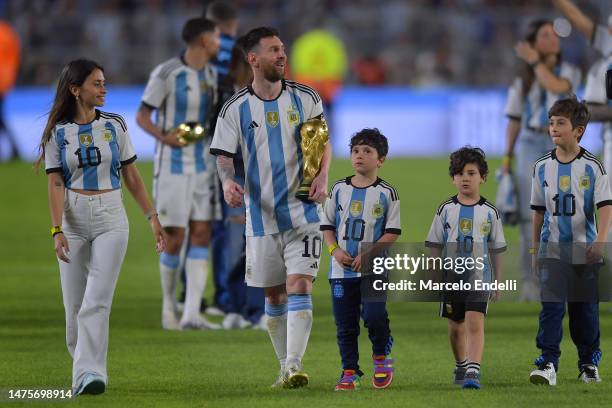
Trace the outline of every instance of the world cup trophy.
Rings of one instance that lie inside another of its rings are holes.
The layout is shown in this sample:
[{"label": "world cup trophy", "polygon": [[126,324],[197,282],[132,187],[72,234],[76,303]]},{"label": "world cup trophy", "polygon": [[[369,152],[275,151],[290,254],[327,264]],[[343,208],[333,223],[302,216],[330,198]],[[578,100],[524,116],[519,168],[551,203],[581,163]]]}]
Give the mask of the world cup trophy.
[{"label": "world cup trophy", "polygon": [[186,122],[182,123],[177,127],[179,131],[177,138],[178,140],[183,146],[200,141],[205,138],[205,128],[202,124],[195,122]]},{"label": "world cup trophy", "polygon": [[303,123],[300,129],[301,143],[301,147],[303,155],[303,180],[296,194],[297,198],[305,202],[313,202],[309,198],[309,191],[313,180],[319,171],[321,162],[329,136],[328,126],[325,120],[313,118]]}]

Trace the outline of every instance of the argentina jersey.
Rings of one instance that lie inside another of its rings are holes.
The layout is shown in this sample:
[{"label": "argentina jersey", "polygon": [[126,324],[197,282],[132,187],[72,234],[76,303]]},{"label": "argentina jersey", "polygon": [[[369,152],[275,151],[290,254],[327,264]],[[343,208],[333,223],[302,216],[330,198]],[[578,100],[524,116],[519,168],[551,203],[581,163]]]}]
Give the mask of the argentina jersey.
[{"label": "argentina jersey", "polygon": [[534,78],[526,96],[523,91],[523,79],[520,77],[515,78],[508,91],[505,113],[507,117],[521,121],[522,127],[541,132],[547,132],[548,126],[548,111],[557,100],[574,92],[580,84],[581,76],[580,70],[575,66],[566,62],[562,62],[553,68],[553,73],[560,78],[566,79],[570,83],[571,87],[567,93],[562,94],[554,93],[543,88],[538,82],[536,78]]},{"label": "argentina jersey", "polygon": [[[386,233],[401,235],[400,202],[399,197],[395,189],[385,181],[379,178],[369,187],[361,188],[353,186],[351,182],[351,176],[334,183],[325,204],[324,216],[320,227],[322,231],[326,230],[335,231],[337,243],[344,250],[353,257],[357,256],[361,251],[362,243],[375,243]],[[330,266],[329,279],[361,277],[360,273],[342,265],[332,256],[330,260]]]},{"label": "argentina jersey", "polygon": [[560,243],[572,243],[573,252],[567,253],[568,259],[571,254],[573,263],[584,263],[584,249],[586,245],[594,241],[597,235],[595,215],[595,207],[599,208],[603,206],[612,204],[612,198],[606,172],[599,160],[582,147],[576,158],[568,163],[561,163],[557,158],[554,150],[537,160],[534,166],[531,199],[531,209],[538,211],[544,211],[544,220],[540,237],[540,257],[551,258],[559,258]]},{"label": "argentina jersey", "polygon": [[227,101],[219,114],[211,147],[211,153],[233,157],[240,145],[246,176],[245,188],[246,224],[246,236],[261,236],[286,231],[308,223],[319,223],[320,206],[315,203],[305,203],[295,197],[296,193],[303,177],[301,140],[300,131],[301,124],[309,119],[323,114],[322,103],[318,94],[310,88],[292,81],[282,80],[282,92],[274,100],[263,100],[258,97],[250,86],[243,88]]},{"label": "argentina jersey", "polygon": [[[593,64],[588,73],[585,88],[584,99],[587,103],[591,104],[608,105],[612,106],[612,101],[607,99],[606,90],[606,71],[612,68],[612,54],[609,54]],[[603,123],[603,130],[604,140],[608,141],[612,141],[612,122],[608,121]],[[606,167],[608,170],[612,167],[612,163],[606,163]]]},{"label": "argentina jersey", "polygon": [[217,94],[217,73],[211,64],[207,64],[203,69],[197,71],[186,64],[182,57],[175,57],[157,66],[151,73],[142,98],[142,103],[152,109],[156,109],[156,126],[165,132],[169,131],[186,122],[197,122],[205,126],[207,135],[203,140],[181,147],[173,147],[157,141],[155,151],[154,175],[158,176],[160,172],[175,174],[189,174],[200,173],[214,169],[214,159],[208,152],[213,130],[210,127],[210,121],[214,112]]},{"label": "argentina jersey", "polygon": [[44,144],[45,163],[46,173],[62,172],[65,187],[69,189],[79,189],[95,191],[121,188],[119,171],[122,165],[130,164],[137,159],[124,120],[121,116],[96,110],[95,120],[87,124],[79,124],[67,121],[61,122],[55,126],[48,141]]},{"label": "argentina jersey", "polygon": [[476,204],[470,205],[461,204],[457,196],[453,196],[441,204],[436,212],[424,246],[443,249],[442,257],[483,257],[485,267],[483,271],[482,279],[489,283],[492,279],[492,269],[489,254],[502,252],[506,250],[506,244],[501,220],[495,206],[482,197]]}]

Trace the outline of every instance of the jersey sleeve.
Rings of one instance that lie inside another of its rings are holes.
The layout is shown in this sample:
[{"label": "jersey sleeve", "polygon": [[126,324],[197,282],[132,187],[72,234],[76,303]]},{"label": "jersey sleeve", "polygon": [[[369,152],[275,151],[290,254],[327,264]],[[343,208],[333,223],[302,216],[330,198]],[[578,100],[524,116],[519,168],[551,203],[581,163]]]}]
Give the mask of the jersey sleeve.
[{"label": "jersey sleeve", "polygon": [[534,166],[532,178],[532,184],[531,193],[530,206],[532,210],[541,211],[546,211],[546,206],[543,188],[542,185],[542,180],[540,180],[539,169],[542,164],[538,166]]},{"label": "jersey sleeve", "polygon": [[56,134],[55,130],[53,130],[50,138],[46,141],[44,145],[45,165],[45,170],[47,174],[55,172],[63,172],[63,167],[61,161],[60,149],[57,143]]},{"label": "jersey sleeve", "polygon": [[612,55],[606,59],[603,59],[593,65],[588,72],[585,87],[584,98],[588,103],[599,104],[607,104],[606,87],[605,82],[606,70],[609,65],[612,64]]},{"label": "jersey sleeve", "polygon": [[384,232],[392,234],[401,235],[400,207],[400,201],[398,196],[395,200],[391,200],[388,208],[385,223],[385,228]]},{"label": "jersey sleeve", "polygon": [[581,72],[579,68],[571,64],[565,62],[561,64],[561,68],[559,73],[559,77],[565,79],[569,81],[571,85],[571,92],[574,92],[579,87],[581,80]]},{"label": "jersey sleeve", "polygon": [[335,223],[337,207],[336,203],[338,199],[337,195],[339,191],[335,185],[330,191],[327,199],[324,206],[324,210],[322,219],[320,225],[320,231],[329,230],[336,231],[337,227]]},{"label": "jersey sleeve", "polygon": [[142,102],[146,105],[150,107],[155,109],[159,108],[162,104],[167,95],[168,91],[166,84],[166,80],[160,75],[162,66],[161,65],[155,68],[150,76],[144,91],[142,98]]},{"label": "jersey sleeve", "polygon": [[520,120],[522,115],[523,109],[524,99],[522,93],[522,82],[521,78],[517,77],[509,88],[508,93],[505,109],[505,115],[511,119]]},{"label": "jersey sleeve", "polygon": [[612,195],[610,189],[609,183],[608,176],[605,172],[600,172],[596,178],[595,183],[594,198],[597,209],[607,205],[612,205]]},{"label": "jersey sleeve", "polygon": [[443,221],[440,214],[436,213],[430,228],[427,238],[425,242],[425,246],[428,247],[442,248],[445,246],[444,235],[444,228]]},{"label": "jersey sleeve", "polygon": [[592,46],[599,52],[604,56],[608,56],[612,51],[612,35],[607,27],[603,25],[597,25],[594,31],[592,41]]},{"label": "jersey sleeve", "polygon": [[134,162],[137,158],[127,127],[124,120],[120,118],[121,125],[119,129],[118,139],[118,143],[120,160],[121,165],[126,165]]},{"label": "jersey sleeve", "polygon": [[234,110],[230,109],[227,109],[224,115],[219,115],[216,124],[213,139],[211,143],[210,150],[211,154],[216,155],[222,155],[232,157],[236,154],[239,142],[239,136],[240,132],[239,123],[235,117]]},{"label": "jersey sleeve", "polygon": [[499,253],[505,251],[507,248],[507,246],[504,234],[503,227],[501,220],[498,213],[490,213],[491,221],[491,232],[488,237],[489,245],[488,245],[490,253]]}]

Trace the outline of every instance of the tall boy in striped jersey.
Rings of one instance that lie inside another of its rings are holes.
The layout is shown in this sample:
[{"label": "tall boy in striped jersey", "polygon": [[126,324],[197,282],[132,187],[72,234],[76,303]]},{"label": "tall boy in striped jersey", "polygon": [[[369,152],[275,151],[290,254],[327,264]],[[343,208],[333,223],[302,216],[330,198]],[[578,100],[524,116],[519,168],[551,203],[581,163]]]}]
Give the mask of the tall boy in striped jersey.
[{"label": "tall boy in striped jersey", "polygon": [[360,316],[362,316],[371,341],[374,370],[372,381],[374,388],[384,389],[390,385],[394,376],[393,359],[388,357],[393,343],[385,301],[367,301],[362,290],[362,260],[366,249],[362,247],[363,243],[393,244],[401,233],[400,201],[396,190],[386,182],[378,177],[378,170],[383,164],[388,152],[387,138],[376,129],[363,129],[351,138],[351,162],[356,174],[336,182],[330,191],[321,228],[331,256],[329,279],[332,290],[332,303],[343,370],[334,390],[355,390],[360,388],[360,377],[364,374],[359,368],[358,338],[360,329]]},{"label": "tall boy in striped jersey", "polygon": [[[162,325],[165,329],[191,329],[220,328],[200,316],[199,310],[208,270],[208,247],[212,220],[218,219],[219,207],[215,204],[216,178],[214,159],[208,152],[209,136],[203,140],[184,146],[179,141],[177,127],[183,122],[199,122],[206,127],[213,111],[216,93],[216,72],[209,62],[219,49],[219,32],[212,21],[201,18],[187,20],[183,28],[182,36],[187,46],[184,54],[159,65],[152,73],[144,92],[141,106],[137,114],[137,123],[148,133],[157,139],[154,173],[154,196],[159,217],[168,237],[168,246],[160,257],[160,270],[163,294]],[[177,321],[175,292],[176,278],[180,261],[179,256],[187,226],[189,230],[189,246],[185,263],[186,281],[186,298],[182,318]],[[157,124],[152,123],[151,114],[154,109],[157,114]]]},{"label": "tall boy in striped jersey", "polygon": [[[244,197],[246,204],[246,281],[249,286],[263,287],[265,292],[268,331],[282,370],[274,386],[299,387],[308,384],[308,377],[302,370],[301,360],[305,351],[312,323],[312,305],[311,298],[312,282],[318,271],[321,243],[319,204],[325,199],[331,155],[331,144],[327,143],[318,174],[310,187],[310,203],[300,201],[295,196],[302,179],[302,157],[300,131],[301,124],[314,117],[322,117],[323,111],[320,97],[311,88],[283,79],[286,61],[284,47],[275,29],[261,27],[252,30],[244,36],[244,48],[254,76],[252,84],[237,92],[225,105],[219,115],[211,148],[212,153],[218,155],[217,166],[222,183],[225,201],[232,207],[240,206]],[[233,157],[240,145],[246,169],[246,177],[244,190],[234,179]]]},{"label": "tall boy in striped jersey", "polygon": [[[533,174],[531,205],[533,212],[532,248],[533,260],[533,269],[537,270],[542,288],[542,306],[536,343],[542,354],[534,361],[538,368],[530,373],[530,381],[535,384],[556,385],[556,374],[561,353],[562,323],[567,300],[571,336],[577,348],[579,358],[578,367],[580,371],[579,378],[585,383],[601,381],[597,367],[601,357],[598,302],[597,295],[597,272],[602,262],[602,257],[612,215],[612,197],[607,175],[601,163],[594,156],[579,145],[589,119],[589,113],[587,105],[574,97],[557,101],[549,111],[549,133],[556,148],[535,162]],[[599,231],[595,222],[595,206],[598,210]],[[575,292],[580,286],[588,291]]]},{"label": "tall boy in striped jersey", "polygon": [[[445,278],[452,280],[476,278],[488,282],[493,281],[493,271],[496,280],[500,280],[501,272],[501,258],[498,254],[506,249],[506,245],[501,220],[496,208],[480,195],[480,185],[485,182],[488,171],[488,167],[483,151],[478,148],[465,147],[451,154],[449,173],[459,193],[443,203],[437,210],[425,244],[432,249],[431,256],[457,256],[475,259],[484,258],[484,268],[480,271],[476,269],[470,272],[470,278],[465,277],[462,271],[446,271]],[[468,389],[480,389],[480,365],[484,347],[484,320],[488,307],[488,297],[481,300],[478,292],[461,292],[462,299],[457,300],[452,294],[444,294],[440,307],[440,316],[448,318],[448,329],[450,342],[456,362],[454,374],[454,383]],[[499,291],[491,293],[493,300],[499,298]]]}]

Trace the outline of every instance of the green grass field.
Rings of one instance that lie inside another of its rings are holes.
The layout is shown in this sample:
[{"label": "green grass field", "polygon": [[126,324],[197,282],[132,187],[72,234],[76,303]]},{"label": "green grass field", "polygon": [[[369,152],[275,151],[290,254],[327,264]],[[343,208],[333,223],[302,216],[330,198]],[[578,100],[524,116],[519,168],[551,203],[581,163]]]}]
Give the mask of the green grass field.
[{"label": "green grass field", "polygon": [[[108,361],[109,385],[105,394],[96,397],[84,396],[77,400],[78,405],[111,407],[142,406],[150,407],[201,406],[253,407],[282,406],[429,406],[512,407],[535,406],[612,406],[612,365],[607,354],[612,348],[612,319],[609,302],[601,305],[602,348],[605,355],[600,367],[604,383],[587,385],[577,382],[576,353],[566,326],[557,388],[548,389],[529,385],[528,375],[538,351],[535,347],[538,305],[503,302],[491,305],[486,323],[486,345],[482,368],[483,389],[478,392],[463,391],[450,384],[454,361],[447,341],[445,321],[437,317],[437,303],[389,302],[392,334],[395,340],[396,379],[390,389],[382,391],[371,389],[370,345],[365,334],[361,337],[362,367],[366,373],[361,391],[357,393],[334,393],[333,388],[340,372],[328,283],[326,278],[328,261],[324,258],[314,293],[314,324],[304,363],[312,382],[306,389],[275,391],[268,389],[277,374],[277,365],[267,333],[259,331],[167,332],[160,329],[161,298],[157,258],[147,223],[129,196],[126,200],[131,227],[129,248],[117,288],[112,312]],[[6,390],[20,388],[68,389],[70,385],[71,361],[64,342],[64,319],[58,269],[48,232],[49,223],[45,175],[34,175],[28,163],[0,164],[0,178],[3,192],[0,201],[0,223],[2,230],[0,241],[0,388],[6,395]],[[447,177],[447,159],[390,159],[380,175],[398,188],[402,203],[403,241],[422,242],[426,235],[437,205],[455,192]],[[331,181],[350,174],[350,163],[337,160],[332,167]],[[140,163],[140,169],[149,187],[152,170],[150,163]],[[491,181],[484,185],[483,195],[494,200],[495,182]],[[506,227],[507,241],[517,242],[517,230]],[[490,165],[493,170],[499,163],[492,159]]]}]

